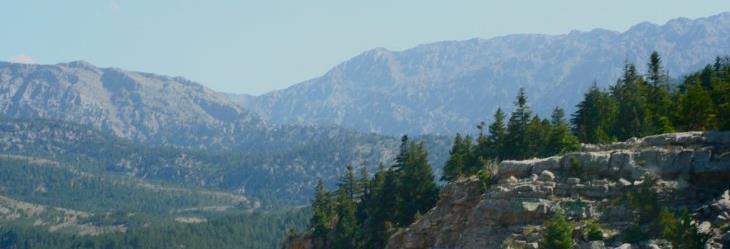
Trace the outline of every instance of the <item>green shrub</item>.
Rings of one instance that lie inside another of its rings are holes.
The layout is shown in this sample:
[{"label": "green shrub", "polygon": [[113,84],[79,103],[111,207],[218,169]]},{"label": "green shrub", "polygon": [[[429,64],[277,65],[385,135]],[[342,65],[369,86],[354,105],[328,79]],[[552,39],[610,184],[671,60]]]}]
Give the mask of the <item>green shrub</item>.
[{"label": "green shrub", "polygon": [[541,248],[548,249],[571,249],[575,248],[572,238],[573,227],[570,222],[566,219],[565,215],[561,213],[558,213],[546,222],[542,240],[540,241]]},{"label": "green shrub", "polygon": [[593,222],[590,222],[588,225],[587,239],[590,241],[603,240],[604,238],[603,236],[603,232],[599,225],[597,221]]},{"label": "green shrub", "polygon": [[572,177],[585,178],[586,178],[586,173],[584,168],[580,161],[575,157],[570,157],[569,161],[568,176]]}]

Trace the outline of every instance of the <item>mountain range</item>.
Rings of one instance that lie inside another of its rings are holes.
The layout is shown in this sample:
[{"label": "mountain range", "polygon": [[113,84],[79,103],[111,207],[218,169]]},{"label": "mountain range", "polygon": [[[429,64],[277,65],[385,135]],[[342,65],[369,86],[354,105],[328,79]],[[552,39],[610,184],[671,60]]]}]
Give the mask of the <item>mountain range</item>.
[{"label": "mountain range", "polygon": [[382,48],[367,51],[334,67],[322,76],[256,97],[245,95],[231,98],[242,106],[259,114],[262,118],[276,123],[324,126],[340,126],[364,132],[374,132],[386,134],[452,134],[456,132],[474,132],[477,122],[488,120],[498,107],[509,110],[519,88],[524,87],[531,103],[540,103],[532,108],[544,118],[556,105],[571,113],[586,89],[595,82],[603,88],[614,83],[626,62],[635,63],[643,72],[651,51],[658,51],[666,63],[665,68],[671,77],[676,78],[711,63],[716,57],[730,54],[730,13],[695,19],[678,18],[661,25],[646,22],[635,25],[624,32],[596,29],[588,31],[574,31],[562,35],[518,34],[485,39],[435,42],[400,51],[392,51]]},{"label": "mountain range", "polygon": [[[340,127],[321,127],[275,124],[262,119],[231,101],[224,95],[181,77],[171,77],[112,68],[101,68],[82,61],[51,65],[37,65],[0,62],[0,116],[4,122],[0,128],[0,153],[90,166],[84,170],[109,172],[120,175],[242,194],[261,200],[294,203],[306,201],[318,178],[322,178],[329,184],[334,184],[347,165],[368,161],[371,171],[381,162],[388,164],[397,150],[399,140],[395,137],[351,131]],[[423,139],[431,147],[434,166],[439,169],[447,151],[448,139],[430,136]]]}]

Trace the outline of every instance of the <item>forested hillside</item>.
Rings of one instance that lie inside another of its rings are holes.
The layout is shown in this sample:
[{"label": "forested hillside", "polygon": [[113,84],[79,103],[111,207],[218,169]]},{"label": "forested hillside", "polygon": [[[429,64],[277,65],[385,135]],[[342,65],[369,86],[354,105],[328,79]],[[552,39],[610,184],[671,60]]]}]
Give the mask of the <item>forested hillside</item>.
[{"label": "forested hillside", "polygon": [[[452,182],[475,175],[480,188],[485,190],[495,183],[492,178],[499,161],[553,156],[582,149],[581,143],[603,144],[656,134],[680,131],[730,130],[730,59],[720,57],[700,71],[689,74],[680,84],[670,85],[659,54],[655,52],[650,56],[646,74],[639,73],[634,65],[627,63],[623,68],[623,74],[607,91],[593,86],[577,106],[568,123],[562,109],[556,106],[549,120],[531,112],[524,90],[520,90],[515,102],[514,111],[508,116],[498,108],[491,124],[479,124],[477,139],[459,135],[455,137],[449,160],[445,163],[442,179]],[[312,204],[313,213],[308,230],[302,234],[289,237],[288,248],[296,248],[299,243],[311,244],[315,248],[384,248],[392,234],[409,225],[437,203],[435,179],[425,158],[427,154],[419,144],[410,143],[405,136],[396,163],[388,167],[383,167],[370,179],[363,173],[358,179],[352,169],[342,176],[337,189],[329,192],[320,184]],[[578,161],[571,161],[567,176],[575,178],[590,177]],[[630,206],[642,212],[644,197],[626,197],[642,203]],[[557,218],[556,222],[564,222],[555,226],[566,226],[566,222]],[[632,232],[648,236],[646,230]],[[547,248],[573,248],[559,246]],[[649,221],[636,219],[637,223]]]}]

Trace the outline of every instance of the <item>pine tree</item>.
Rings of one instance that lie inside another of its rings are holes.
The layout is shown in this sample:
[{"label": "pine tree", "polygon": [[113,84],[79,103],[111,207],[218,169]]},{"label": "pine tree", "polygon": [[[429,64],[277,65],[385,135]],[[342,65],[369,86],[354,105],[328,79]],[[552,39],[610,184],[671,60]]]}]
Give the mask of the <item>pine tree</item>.
[{"label": "pine tree", "polygon": [[338,185],[338,191],[343,193],[345,197],[347,197],[350,202],[354,202],[356,199],[356,194],[360,192],[358,180],[355,175],[354,167],[350,163],[346,167],[345,175],[342,176]]},{"label": "pine tree", "polygon": [[402,155],[399,155],[400,161],[397,162],[399,171],[395,172],[400,178],[400,185],[397,192],[398,200],[398,215],[396,219],[397,224],[403,226],[409,226],[413,221],[416,213],[424,213],[434,206],[437,199],[437,190],[431,167],[427,159],[427,153],[423,147],[422,143],[409,142],[405,139],[406,149]]},{"label": "pine tree", "polygon": [[505,143],[504,159],[523,159],[527,158],[528,151],[527,130],[528,125],[531,120],[531,112],[527,104],[527,99],[524,88],[520,88],[515,103],[515,109],[511,114],[507,127],[507,134],[505,139]]},{"label": "pine tree", "polygon": [[581,142],[597,144],[610,142],[613,140],[609,129],[615,118],[616,114],[616,107],[615,103],[608,94],[598,88],[595,81],[593,85],[584,96],[584,98],[577,106],[576,112],[572,115],[571,122],[573,126],[573,132],[578,137]]},{"label": "pine tree", "polygon": [[313,231],[312,233],[314,237],[322,240],[325,245],[327,244],[327,237],[333,226],[333,221],[334,215],[333,211],[334,205],[329,192],[326,191],[323,180],[320,178],[316,187],[316,192],[314,200],[312,202],[313,214],[310,223]]},{"label": "pine tree", "polygon": [[368,165],[367,161],[362,161],[361,164],[360,168],[359,177],[357,180],[357,186],[355,194],[355,199],[362,199],[369,191],[370,177],[368,171]]},{"label": "pine tree", "polygon": [[564,214],[558,213],[545,223],[545,229],[542,240],[540,243],[540,248],[549,249],[571,249],[575,248],[572,238],[573,227],[567,220]]},{"label": "pine tree", "polygon": [[557,107],[552,112],[550,126],[551,124],[551,129],[548,141],[543,154],[545,156],[549,156],[561,153],[580,149],[580,144],[577,137],[572,134],[565,120],[564,116],[565,116],[564,112],[561,108]]},{"label": "pine tree", "polygon": [[498,108],[494,115],[494,121],[490,124],[488,129],[489,133],[487,140],[490,147],[488,150],[484,150],[487,152],[484,156],[485,159],[494,160],[499,160],[504,153],[505,142],[506,132],[505,122],[506,116],[502,110]]},{"label": "pine tree", "polygon": [[611,133],[615,135],[619,140],[624,140],[633,137],[641,137],[651,134],[654,130],[651,120],[651,116],[646,99],[646,84],[640,75],[637,74],[635,66],[628,63],[625,65],[623,75],[611,89],[611,95],[616,101],[618,109],[618,115],[612,126]]},{"label": "pine tree", "polygon": [[661,133],[672,132],[674,129],[668,117],[671,104],[669,92],[668,78],[669,78],[663,68],[661,58],[656,51],[651,54],[648,66],[648,71],[647,78],[649,85],[649,94],[648,99],[649,105],[649,109],[652,115],[653,128],[655,128],[655,133]]},{"label": "pine tree", "polygon": [[715,111],[717,114],[717,122],[719,130],[730,130],[730,56],[723,59],[719,59],[716,63],[717,64],[715,74],[715,78],[713,79],[712,90],[710,94],[714,101]]},{"label": "pine tree", "polygon": [[550,131],[550,124],[548,120],[542,120],[538,115],[534,115],[528,124],[526,135],[526,143],[527,149],[522,158],[531,158],[535,157],[542,156],[547,145],[548,140]]},{"label": "pine tree", "polygon": [[[357,248],[357,241],[356,236],[358,228],[358,225],[355,212],[356,208],[351,196],[347,189],[340,189],[343,191],[338,191],[337,222],[334,230],[334,234],[331,248],[338,249],[353,249]],[[347,188],[347,185],[342,187]]]},{"label": "pine tree", "polygon": [[[388,223],[391,219],[390,215],[395,211],[395,203],[387,198],[386,187],[390,187],[395,184],[386,184],[386,177],[391,174],[386,169],[384,165],[380,163],[379,169],[371,181],[369,187],[370,190],[364,197],[361,205],[367,214],[363,220],[363,224],[362,241],[365,248],[384,248],[390,233],[388,227]],[[389,193],[395,193],[391,191]]]},{"label": "pine tree", "polygon": [[357,203],[360,205],[356,205],[356,215],[358,222],[363,223],[368,217],[368,202],[371,197],[372,189],[371,182],[368,171],[368,166],[366,161],[362,161],[359,176],[357,183],[359,191],[356,194],[354,198],[360,202]]},{"label": "pine tree", "polygon": [[701,84],[695,83],[690,83],[686,88],[686,94],[680,97],[680,106],[678,111],[680,123],[684,130],[708,130],[716,128],[716,112],[710,95]]},{"label": "pine tree", "polygon": [[463,138],[458,133],[454,139],[453,145],[450,151],[450,156],[445,165],[443,169],[443,175],[441,179],[448,181],[452,181],[463,175],[465,170],[465,157],[468,152]]}]

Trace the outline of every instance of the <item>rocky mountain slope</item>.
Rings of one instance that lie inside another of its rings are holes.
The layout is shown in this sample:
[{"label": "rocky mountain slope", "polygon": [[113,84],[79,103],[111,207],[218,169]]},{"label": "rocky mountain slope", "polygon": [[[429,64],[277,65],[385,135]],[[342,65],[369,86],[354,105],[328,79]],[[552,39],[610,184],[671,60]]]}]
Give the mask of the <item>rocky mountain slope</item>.
[{"label": "rocky mountain slope", "polygon": [[357,137],[361,134],[334,127],[319,128],[304,126],[270,124],[232,102],[224,95],[211,90],[199,84],[180,77],[170,77],[111,68],[99,68],[82,61],[52,65],[21,64],[0,62],[0,115],[13,118],[58,120],[87,126],[125,139],[157,146],[171,146],[196,149],[236,150],[242,153],[283,152],[298,146],[314,143],[323,143],[330,139]]},{"label": "rocky mountain slope", "polygon": [[199,144],[210,145],[218,145],[234,142],[226,139],[238,128],[262,129],[260,121],[254,115],[250,115],[224,97],[200,85],[178,77],[170,77],[126,71],[112,68],[99,68],[82,61],[52,65],[37,65],[6,63],[0,63],[0,111],[7,116],[19,118],[34,118],[57,119],[81,124],[112,133],[121,137],[160,144],[165,143],[188,146]]},{"label": "rocky mountain slope", "polygon": [[[294,202],[305,201],[317,178],[323,178],[329,183],[333,183],[338,172],[342,172],[348,163],[357,164],[367,159],[374,169],[378,162],[388,162],[397,148],[398,139],[394,137],[356,132],[341,128],[273,124],[260,119],[257,114],[249,112],[234,103],[222,94],[180,77],[170,77],[111,68],[99,68],[81,61],[51,65],[0,63],[0,142],[0,153],[23,153],[51,160],[84,160],[85,164],[94,165],[105,170],[141,178],[160,180],[282,199],[290,199]],[[448,145],[446,138],[430,137],[435,164],[439,166]]]},{"label": "rocky mountain slope", "polygon": [[255,98],[237,96],[238,102],[269,120],[285,124],[339,125],[361,131],[391,134],[452,134],[458,131],[472,131],[475,124],[489,118],[497,107],[511,108],[513,99],[519,87],[525,87],[531,102],[542,104],[533,108],[545,117],[554,106],[561,106],[570,114],[587,88],[595,81],[602,87],[614,83],[625,61],[636,63],[642,72],[651,52],[656,49],[663,57],[669,74],[674,77],[696,70],[713,61],[715,57],[730,54],[730,12],[696,20],[678,18],[661,25],[641,23],[621,33],[602,29],[558,35],[524,34],[511,35],[489,39],[474,39],[462,41],[448,41],[422,45],[402,51],[391,51],[381,48],[368,51],[336,66],[321,77],[302,82],[286,89],[272,92]]},{"label": "rocky mountain slope", "polygon": [[[627,243],[627,232],[638,212],[626,199],[629,193],[643,193],[657,198],[659,208],[677,210],[684,207],[688,208],[701,231],[712,236],[706,248],[728,248],[730,244],[730,197],[728,193],[730,186],[730,132],[687,132],[652,136],[603,146],[585,146],[582,151],[548,158],[520,161],[503,161],[497,166],[491,187],[485,190],[477,179],[466,179],[445,186],[440,194],[440,199],[436,206],[408,228],[391,236],[387,249],[444,248],[539,248],[540,239],[544,231],[544,221],[558,212],[566,214],[575,227],[573,238],[580,248],[667,248],[666,241],[656,240]],[[597,222],[602,228],[604,240],[587,241],[584,236],[588,222]]]}]

